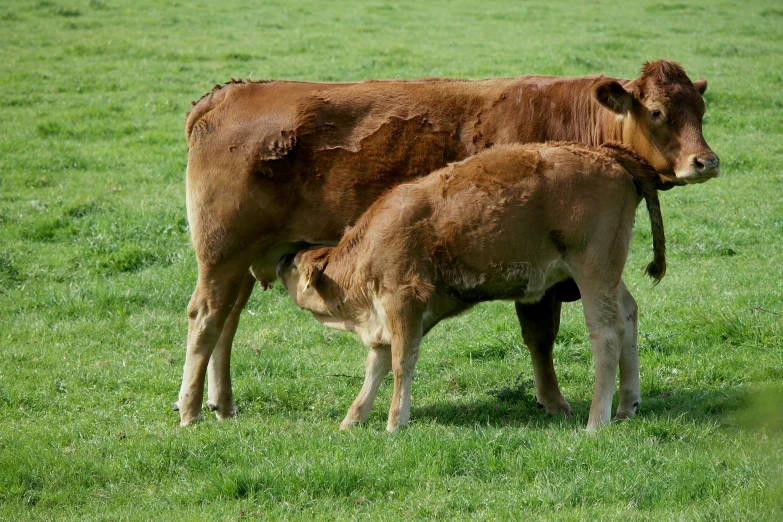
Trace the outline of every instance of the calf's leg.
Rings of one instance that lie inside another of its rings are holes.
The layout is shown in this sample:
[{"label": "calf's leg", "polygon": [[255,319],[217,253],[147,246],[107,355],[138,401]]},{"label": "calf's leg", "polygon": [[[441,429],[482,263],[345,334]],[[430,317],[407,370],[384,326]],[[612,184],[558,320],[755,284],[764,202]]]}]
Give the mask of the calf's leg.
[{"label": "calf's leg", "polygon": [[620,394],[616,417],[622,419],[633,417],[641,401],[640,379],[638,345],[638,308],[636,302],[623,282],[621,280],[620,289],[619,304],[625,327],[619,365],[620,375]]},{"label": "calf's leg", "polygon": [[255,279],[249,271],[242,281],[236,301],[232,306],[214,350],[210,358],[207,371],[208,379],[208,400],[207,405],[209,410],[214,412],[220,421],[231,417],[237,412],[233,397],[230,372],[230,362],[233,340],[236,333],[241,313],[251,296],[255,283]]},{"label": "calf's leg", "polygon": [[387,431],[392,432],[400,427],[408,424],[410,412],[412,376],[418,358],[419,346],[422,335],[422,326],[421,315],[414,312],[407,311],[397,314],[387,311],[391,332],[391,349],[392,369],[394,376],[394,387],[387,425]]},{"label": "calf's leg", "polygon": [[556,299],[554,287],[546,292],[543,298],[537,303],[527,304],[516,302],[515,306],[521,329],[523,340],[530,351],[533,368],[533,379],[537,403],[552,415],[562,413],[569,417],[573,414],[571,408],[560,391],[556,374],[554,369],[552,356],[555,340],[560,324],[561,302]]},{"label": "calf's leg", "polygon": [[588,327],[596,374],[594,392],[587,426],[587,430],[592,432],[609,423],[611,419],[611,409],[624,333],[624,322],[620,311],[618,286],[593,285],[591,281],[583,281],[577,280],[582,296],[585,319]]},{"label": "calf's leg", "polygon": [[376,396],[379,387],[382,381],[392,368],[392,358],[390,346],[371,347],[367,357],[365,379],[361,390],[348,411],[346,416],[339,426],[341,430],[348,429],[354,425],[366,422],[370,415],[372,406]]}]

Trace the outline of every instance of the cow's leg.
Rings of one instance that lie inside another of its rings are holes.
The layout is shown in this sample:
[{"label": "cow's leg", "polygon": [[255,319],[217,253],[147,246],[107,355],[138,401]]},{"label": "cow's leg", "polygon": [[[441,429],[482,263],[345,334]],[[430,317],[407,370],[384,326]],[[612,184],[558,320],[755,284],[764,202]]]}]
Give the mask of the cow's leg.
[{"label": "cow's leg", "polygon": [[621,312],[625,325],[625,329],[619,366],[620,374],[620,396],[616,416],[620,419],[633,417],[641,401],[638,343],[638,308],[636,302],[623,282],[621,280],[619,302]]},{"label": "cow's leg", "polygon": [[236,333],[241,313],[251,296],[255,283],[255,279],[249,271],[241,284],[238,296],[224,324],[220,337],[210,358],[207,371],[208,379],[208,398],[207,405],[209,410],[215,412],[217,418],[221,420],[229,418],[237,412],[233,397],[230,372],[230,362],[233,340]]},{"label": "cow's leg", "polygon": [[224,262],[217,266],[200,266],[198,282],[188,306],[188,340],[181,388],[176,406],[180,413],[181,425],[187,426],[200,418],[205,376],[210,357],[220,337],[226,320],[239,295],[242,282],[246,275],[250,262],[243,262],[234,257],[230,262]]},{"label": "cow's leg", "polygon": [[561,308],[561,302],[555,298],[555,289],[550,289],[539,302],[531,304],[515,302],[516,312],[520,323],[523,340],[530,351],[533,368],[533,379],[537,403],[552,414],[563,413],[569,417],[573,414],[571,408],[560,391],[556,374],[554,369],[552,355],[556,336],[559,329]]},{"label": "cow's leg", "polygon": [[392,368],[392,358],[390,346],[378,346],[370,349],[367,357],[365,379],[361,390],[348,411],[346,416],[340,425],[341,430],[347,429],[357,424],[366,422],[370,415],[372,406],[376,396],[377,392],[382,381]]},{"label": "cow's leg", "polygon": [[590,339],[594,360],[596,378],[594,392],[587,427],[587,431],[595,431],[611,421],[611,409],[624,333],[624,323],[619,304],[619,293],[617,285],[594,284],[592,280],[577,280],[582,295],[584,314],[590,335]]},{"label": "cow's leg", "polygon": [[387,431],[392,432],[399,428],[408,424],[410,412],[412,376],[418,358],[419,346],[422,336],[422,324],[421,315],[411,311],[400,313],[391,313],[387,310],[391,332],[391,349],[392,369],[394,376],[394,387],[387,425]]}]

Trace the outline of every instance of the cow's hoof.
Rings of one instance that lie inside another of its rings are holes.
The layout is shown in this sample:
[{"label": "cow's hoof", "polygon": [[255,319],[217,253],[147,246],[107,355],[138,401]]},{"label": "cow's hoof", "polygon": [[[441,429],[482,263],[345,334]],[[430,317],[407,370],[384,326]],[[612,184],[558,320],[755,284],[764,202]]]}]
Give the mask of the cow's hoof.
[{"label": "cow's hoof", "polygon": [[539,409],[543,409],[552,415],[563,415],[567,418],[571,418],[573,415],[570,405],[564,398],[560,397],[558,400],[550,401],[548,405],[536,399],[536,407]]}]

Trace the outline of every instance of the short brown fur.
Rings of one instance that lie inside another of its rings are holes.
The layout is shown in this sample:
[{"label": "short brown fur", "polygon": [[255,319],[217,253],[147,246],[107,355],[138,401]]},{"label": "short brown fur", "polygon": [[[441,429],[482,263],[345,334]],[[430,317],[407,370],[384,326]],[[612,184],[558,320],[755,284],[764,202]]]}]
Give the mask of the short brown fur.
[{"label": "short brown fur", "polygon": [[[417,178],[497,144],[563,140],[597,145],[613,139],[633,149],[655,168],[668,185],[702,181],[718,175],[718,158],[705,143],[701,130],[703,81],[692,84],[680,66],[670,61],[646,64],[641,77],[631,81],[603,77],[567,78],[532,76],[475,81],[443,79],[374,81],[336,84],[275,81],[253,82],[232,81],[216,87],[196,102],[188,115],[185,130],[189,150],[186,182],[188,217],[200,275],[188,308],[189,326],[187,353],[177,407],[184,426],[199,418],[206,375],[210,378],[208,406],[221,418],[231,417],[235,410],[231,388],[230,353],[240,313],[252,291],[254,276],[264,288],[274,280],[274,266],[280,257],[310,243],[335,242],[378,197],[393,186]],[[574,283],[565,281],[550,291],[557,294],[536,304],[517,304],[517,314],[533,358],[536,395],[548,412],[571,412],[558,388],[550,353],[559,322],[559,302],[580,297]],[[636,390],[621,398],[621,408],[639,402]],[[662,111],[659,120],[652,120],[653,111]],[[625,374],[634,377],[634,363]],[[625,301],[636,306],[628,293]]]},{"label": "short brown fur", "polygon": [[415,182],[397,186],[375,202],[335,247],[312,247],[278,263],[278,275],[296,304],[330,327],[356,332],[373,352],[363,389],[342,424],[343,429],[366,420],[384,369],[374,363],[379,351],[390,350],[395,387],[387,428],[391,431],[407,422],[412,368],[422,336],[442,319],[458,314],[480,301],[506,299],[536,303],[553,285],[573,277],[581,290],[596,361],[597,385],[588,426],[591,431],[608,422],[624,330],[620,302],[621,277],[629,246],[636,206],[645,198],[652,223],[654,258],[647,270],[658,281],[665,272],[665,242],[657,191],[661,183],[658,173],[633,152],[618,144],[593,148],[571,143],[499,146],[435,172]]}]

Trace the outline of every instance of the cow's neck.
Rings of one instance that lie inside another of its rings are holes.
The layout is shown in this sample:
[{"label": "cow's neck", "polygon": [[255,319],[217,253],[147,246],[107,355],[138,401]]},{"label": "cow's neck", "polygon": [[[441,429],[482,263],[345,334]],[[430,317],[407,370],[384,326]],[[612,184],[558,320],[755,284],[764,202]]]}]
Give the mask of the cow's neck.
[{"label": "cow's neck", "polygon": [[[573,141],[591,146],[599,146],[608,141],[615,141],[624,143],[624,127],[623,118],[597,102],[593,94],[592,85],[592,80],[579,79],[573,81],[577,84],[564,101],[561,97],[558,103],[563,104],[567,107],[559,110],[557,114],[562,117],[561,124],[550,126],[552,136],[547,136],[546,140],[561,141]],[[563,117],[564,112],[569,116]]]},{"label": "cow's neck", "polygon": [[[499,110],[507,113],[517,114],[521,123],[517,127],[515,136],[510,135],[500,125],[492,131],[486,145],[498,144],[513,141],[525,143],[547,141],[573,141],[592,146],[598,146],[607,141],[615,141],[624,143],[623,119],[597,102],[593,94],[594,78],[553,79],[540,77],[525,80],[517,86],[519,95],[507,96],[509,106]],[[493,125],[488,121],[487,131]]]}]

